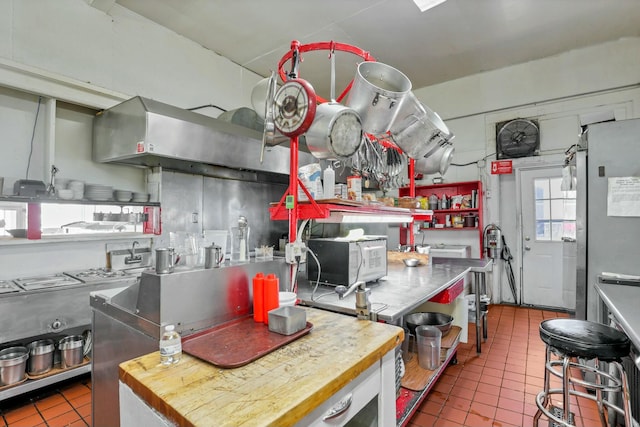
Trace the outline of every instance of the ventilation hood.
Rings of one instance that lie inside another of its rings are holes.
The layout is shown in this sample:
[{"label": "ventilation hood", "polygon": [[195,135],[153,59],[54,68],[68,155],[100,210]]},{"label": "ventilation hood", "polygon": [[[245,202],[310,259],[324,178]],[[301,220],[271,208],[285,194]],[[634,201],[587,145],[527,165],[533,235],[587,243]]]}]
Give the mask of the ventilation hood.
[{"label": "ventilation hood", "polygon": [[[289,149],[282,146],[266,146],[263,162],[260,162],[262,133],[253,129],[138,96],[98,113],[94,120],[93,141],[93,160],[99,162],[113,162],[150,167],[161,166],[168,169],[206,174],[209,165],[240,170],[289,175]],[[309,153],[299,152],[300,165],[315,162]]]}]

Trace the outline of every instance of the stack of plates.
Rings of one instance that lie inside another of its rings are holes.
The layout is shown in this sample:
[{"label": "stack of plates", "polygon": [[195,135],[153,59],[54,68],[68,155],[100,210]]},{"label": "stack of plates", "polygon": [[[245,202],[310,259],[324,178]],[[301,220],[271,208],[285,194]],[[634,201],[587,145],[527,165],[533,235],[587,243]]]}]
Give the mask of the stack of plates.
[{"label": "stack of plates", "polygon": [[104,201],[111,200],[113,196],[113,187],[109,186],[92,184],[87,184],[85,190],[85,197],[90,200],[97,201]]},{"label": "stack of plates", "polygon": [[148,193],[144,193],[134,192],[132,201],[135,202],[140,202],[145,203],[149,201],[149,195]]},{"label": "stack of plates", "polygon": [[78,200],[79,200],[83,199],[84,195],[84,193],[85,185],[83,181],[72,181],[68,183],[68,189],[72,190],[73,194],[73,199]]},{"label": "stack of plates", "polygon": [[132,191],[120,190],[115,190],[114,193],[114,197],[116,201],[123,202],[127,202],[131,201],[133,192]]}]

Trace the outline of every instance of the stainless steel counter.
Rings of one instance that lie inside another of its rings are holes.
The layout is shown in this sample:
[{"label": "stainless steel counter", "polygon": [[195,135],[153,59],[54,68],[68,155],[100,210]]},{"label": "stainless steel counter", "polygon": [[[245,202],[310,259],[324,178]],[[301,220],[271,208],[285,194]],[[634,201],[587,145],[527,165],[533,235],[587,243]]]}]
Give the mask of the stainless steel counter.
[{"label": "stainless steel counter", "polygon": [[[486,291],[486,273],[492,271],[493,261],[489,258],[482,259],[468,258],[441,258],[433,257],[431,266],[407,267],[403,264],[389,263],[387,276],[377,282],[366,284],[371,290],[371,310],[377,313],[377,318],[386,322],[402,326],[402,317],[454,284],[470,271],[474,276],[474,293],[479,296]],[[298,276],[298,297],[302,304],[355,316],[355,295],[351,294],[341,301],[332,286],[319,285],[314,293],[315,281],[311,282],[304,277]],[[481,315],[480,298],[476,298],[476,343],[477,353],[481,353],[481,339],[487,340],[487,315]]]},{"label": "stainless steel counter", "polygon": [[611,313],[615,316],[623,330],[637,349],[640,349],[640,312],[638,309],[638,301],[640,298],[640,287],[636,286],[620,285],[597,283],[595,288],[603,302],[605,303]]},{"label": "stainless steel counter", "polygon": [[[408,267],[398,263],[389,263],[387,276],[376,282],[368,283],[367,287],[371,289],[371,310],[377,313],[377,317],[385,322],[400,325],[403,316],[460,280],[469,271],[469,267],[439,262],[429,266]],[[355,306],[355,296],[353,293],[340,301],[334,287],[320,284],[312,297],[315,283],[299,277],[298,282],[298,296],[302,304],[351,315],[356,315]]]},{"label": "stainless steel counter", "polygon": [[469,269],[470,272],[483,272],[481,273],[492,271],[493,267],[493,260],[490,258],[485,258],[481,259],[475,258],[458,258],[438,257],[434,257],[432,262],[435,264],[445,264],[465,267]]},{"label": "stainless steel counter", "polygon": [[[636,286],[617,284],[607,284],[597,281],[594,287],[602,302],[597,305],[604,304],[606,309],[600,312],[604,315],[611,315],[610,324],[617,329],[621,330],[629,337],[631,344],[629,358],[623,358],[622,363],[629,386],[629,396],[631,404],[631,411],[636,421],[633,425],[637,425],[638,415],[640,411],[640,313],[638,309],[638,300],[640,296],[640,286]],[[611,411],[609,418],[609,425],[617,425],[615,420],[621,416]],[[610,320],[604,317],[603,322],[607,322]],[[622,403],[616,399],[617,404]]]}]

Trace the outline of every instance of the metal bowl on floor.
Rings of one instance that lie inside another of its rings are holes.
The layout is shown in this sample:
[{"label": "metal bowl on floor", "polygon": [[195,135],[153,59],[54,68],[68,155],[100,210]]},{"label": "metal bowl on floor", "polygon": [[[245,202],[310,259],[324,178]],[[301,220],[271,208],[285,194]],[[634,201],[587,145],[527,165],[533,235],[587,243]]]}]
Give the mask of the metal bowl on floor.
[{"label": "metal bowl on floor", "polygon": [[452,327],[453,317],[445,313],[431,312],[420,312],[416,313],[412,313],[406,316],[405,317],[405,321],[409,329],[411,334],[415,336],[415,331],[418,326],[424,325],[435,326],[441,330],[443,337]]}]

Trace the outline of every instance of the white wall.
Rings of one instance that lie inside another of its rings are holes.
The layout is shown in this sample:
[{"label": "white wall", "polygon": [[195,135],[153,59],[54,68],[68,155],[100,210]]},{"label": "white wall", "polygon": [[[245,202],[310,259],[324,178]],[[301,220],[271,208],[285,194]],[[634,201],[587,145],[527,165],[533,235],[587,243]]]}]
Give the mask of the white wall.
[{"label": "white wall", "polygon": [[[452,163],[461,164],[480,161],[464,167],[451,166],[443,177],[448,182],[482,180],[486,192],[484,224],[495,223],[502,228],[515,260],[514,269],[518,279],[520,246],[515,209],[517,192],[514,175],[504,176],[489,175],[490,160],[495,160],[495,143],[496,123],[516,118],[530,118],[539,120],[541,156],[514,160],[514,169],[526,165],[561,162],[565,150],[576,142],[580,129],[581,118],[607,110],[618,120],[640,117],[640,38],[628,38],[566,53],[537,61],[480,74],[416,90],[416,96],[440,115],[455,136],[454,143],[456,151]],[[492,293],[494,302],[513,300],[500,262],[494,269]],[[470,244],[468,236],[455,236],[448,243]],[[426,177],[423,184],[429,184],[433,176]]]},{"label": "white wall", "polygon": [[[8,60],[131,96],[140,95],[185,108],[211,103],[229,109],[250,105],[251,90],[260,77],[205,48],[115,4],[108,14],[90,6],[83,0],[2,0],[0,4],[0,57]],[[217,116],[220,112],[216,110],[203,110],[202,113]]]},{"label": "white wall", "polygon": [[[91,121],[94,113],[135,95],[139,95],[184,108],[213,104],[228,110],[250,105],[251,89],[261,78],[211,51],[125,9],[116,4],[107,14],[90,6],[83,0],[0,0],[0,154],[0,176],[5,177],[4,191],[11,191],[16,178],[24,178],[39,95],[44,96],[34,136],[34,145],[29,178],[49,182],[48,161],[52,161],[60,170],[59,176],[138,191],[144,190],[144,170],[126,166],[92,163],[91,158]],[[0,265],[4,279],[105,265],[105,242],[77,240],[69,243],[22,242],[18,245],[0,242]],[[220,110],[209,108],[198,112],[215,117],[220,114]],[[63,104],[59,100],[87,107],[79,108]]]}]

